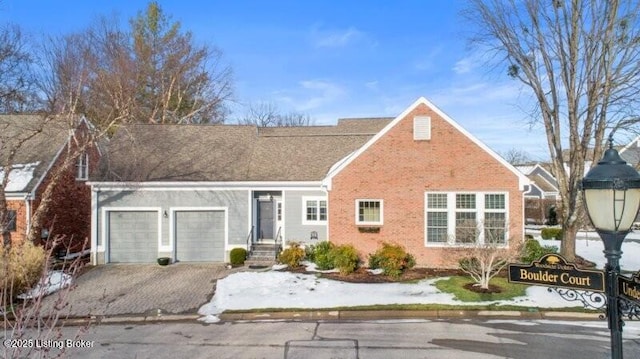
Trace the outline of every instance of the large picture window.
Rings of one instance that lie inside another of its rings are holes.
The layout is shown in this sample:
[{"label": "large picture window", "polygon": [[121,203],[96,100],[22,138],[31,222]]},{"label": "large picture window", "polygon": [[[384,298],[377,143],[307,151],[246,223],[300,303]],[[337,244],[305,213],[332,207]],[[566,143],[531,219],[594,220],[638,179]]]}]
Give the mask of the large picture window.
[{"label": "large picture window", "polygon": [[425,197],[425,244],[430,245],[469,245],[489,243],[500,244],[506,244],[507,234],[507,193],[466,193],[444,192],[426,192]]},{"label": "large picture window", "polygon": [[303,224],[322,224],[326,223],[327,219],[327,202],[326,198],[322,197],[303,197]]},{"label": "large picture window", "polygon": [[383,225],[383,201],[379,199],[360,199],[356,201],[356,225]]}]

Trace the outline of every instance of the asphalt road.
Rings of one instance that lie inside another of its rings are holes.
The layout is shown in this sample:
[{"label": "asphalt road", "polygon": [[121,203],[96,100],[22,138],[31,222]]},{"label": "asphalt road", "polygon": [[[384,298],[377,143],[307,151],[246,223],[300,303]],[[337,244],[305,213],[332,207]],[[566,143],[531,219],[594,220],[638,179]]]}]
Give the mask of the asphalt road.
[{"label": "asphalt road", "polygon": [[[512,358],[532,359],[547,358],[610,358],[609,335],[605,322],[599,321],[578,322],[506,320],[460,320],[405,320],[350,322],[232,322],[208,325],[191,322],[185,323],[171,322],[159,324],[136,325],[132,324],[104,325],[93,327],[81,337],[86,347],[66,350],[69,358],[282,358],[286,359],[311,358],[441,358],[445,359]],[[624,327],[624,358],[640,358],[640,322],[630,322]],[[78,328],[64,328],[61,340],[72,338]],[[58,353],[55,347],[49,354]]]}]

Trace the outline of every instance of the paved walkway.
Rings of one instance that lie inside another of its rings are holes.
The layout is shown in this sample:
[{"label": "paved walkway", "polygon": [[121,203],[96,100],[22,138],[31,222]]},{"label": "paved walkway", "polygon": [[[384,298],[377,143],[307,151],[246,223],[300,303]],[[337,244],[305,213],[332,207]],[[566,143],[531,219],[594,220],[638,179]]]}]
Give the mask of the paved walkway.
[{"label": "paved walkway", "polygon": [[[72,316],[118,316],[125,315],[152,316],[162,314],[194,314],[202,305],[210,300],[214,292],[216,280],[243,269],[228,269],[222,264],[191,264],[177,263],[167,266],[162,266],[149,264],[103,265],[92,268],[77,278],[72,291],[62,291],[44,298],[43,314],[49,313],[52,306],[69,301],[69,311],[63,310],[64,315],[68,312]],[[59,298],[66,293],[67,298]]]}]

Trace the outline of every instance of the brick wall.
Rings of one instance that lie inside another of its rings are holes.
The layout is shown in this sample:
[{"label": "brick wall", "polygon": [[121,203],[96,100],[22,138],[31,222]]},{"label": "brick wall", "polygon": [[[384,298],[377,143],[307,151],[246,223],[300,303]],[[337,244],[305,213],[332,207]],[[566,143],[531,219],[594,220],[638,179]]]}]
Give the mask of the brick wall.
[{"label": "brick wall", "polygon": [[[70,165],[65,168],[61,178],[55,187],[52,196],[52,203],[44,218],[43,228],[49,229],[51,238],[57,235],[65,235],[66,239],[64,245],[73,250],[81,249],[86,239],[90,238],[91,216],[91,192],[90,187],[86,185],[86,181],[76,180],[76,164],[73,160]],[[40,200],[45,190],[52,180],[51,176],[64,162],[68,155],[76,153],[76,148],[74,144],[69,148],[65,148],[37,190],[35,198],[32,202],[31,210],[33,215],[40,204]],[[9,201],[9,209],[18,209],[17,218],[17,231],[12,233],[12,242],[26,239],[26,207],[24,201]],[[93,146],[88,149],[89,159],[89,170],[91,174],[98,168],[99,154],[97,147]],[[79,131],[86,130],[81,127]],[[40,227],[37,232],[41,231]]]},{"label": "brick wall", "polygon": [[[69,247],[73,251],[81,250],[87,239],[86,247],[89,243],[91,222],[91,190],[84,180],[76,180],[77,171],[75,159],[64,171],[60,180],[55,187],[52,196],[52,203],[45,218],[43,227],[49,229],[51,238],[58,235],[65,235],[65,247]],[[96,147],[92,146],[86,151],[89,155],[89,170],[92,174],[97,168],[99,160],[99,153]],[[63,165],[66,156],[78,153],[73,144],[70,149],[64,151],[55,163],[54,168]],[[38,190],[37,197],[39,200],[52,179],[47,176]],[[40,204],[36,199],[34,209]],[[52,169],[51,174],[56,171]]]},{"label": "brick wall", "polygon": [[26,218],[26,210],[27,212],[26,204],[24,200],[7,200],[7,210],[16,210],[16,230],[10,232],[11,236],[11,241],[14,243],[20,242],[24,240],[26,236],[27,227]]},{"label": "brick wall", "polygon": [[[436,267],[455,266],[458,261],[453,259],[456,249],[425,247],[424,225],[424,195],[426,191],[505,191],[509,193],[510,237],[518,239],[522,237],[523,206],[522,194],[518,189],[518,179],[516,175],[424,104],[420,104],[381,138],[334,177],[329,195],[329,239],[337,244],[351,243],[360,251],[361,257],[366,260],[368,254],[374,252],[382,241],[394,242],[402,245],[415,257],[419,265]],[[355,223],[355,199],[384,199],[384,223],[378,233],[361,233]],[[417,115],[431,116],[431,139],[427,141],[413,141],[413,117]]]}]

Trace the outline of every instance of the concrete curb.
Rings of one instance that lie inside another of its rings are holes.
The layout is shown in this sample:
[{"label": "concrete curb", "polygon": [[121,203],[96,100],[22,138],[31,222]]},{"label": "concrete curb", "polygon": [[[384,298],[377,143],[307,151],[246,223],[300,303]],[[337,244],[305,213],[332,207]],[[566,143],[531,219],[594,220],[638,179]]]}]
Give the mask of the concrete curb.
[{"label": "concrete curb", "polygon": [[[362,310],[348,310],[304,311],[263,312],[241,312],[223,313],[218,316],[222,322],[251,321],[361,321],[388,320],[419,319],[439,320],[444,319],[480,319],[487,320],[491,319],[552,320],[601,320],[599,313],[570,312],[554,311],[519,311],[457,310],[400,310],[390,311]],[[159,324],[173,322],[197,322],[202,316],[195,314],[183,314],[177,315],[167,314],[158,316],[127,315],[104,317],[69,318],[61,321],[66,326],[75,326],[109,324]]]},{"label": "concrete curb", "polygon": [[340,310],[342,311],[295,311],[273,312],[243,312],[223,313],[218,316],[223,322],[244,321],[287,320],[306,321],[325,320],[329,321],[350,320],[378,320],[401,319],[453,319],[464,318],[497,319],[502,318],[530,320],[542,319],[565,320],[600,320],[600,313],[546,311],[489,311],[483,310],[479,311],[469,310],[428,310],[366,311],[368,310],[358,311]]}]

